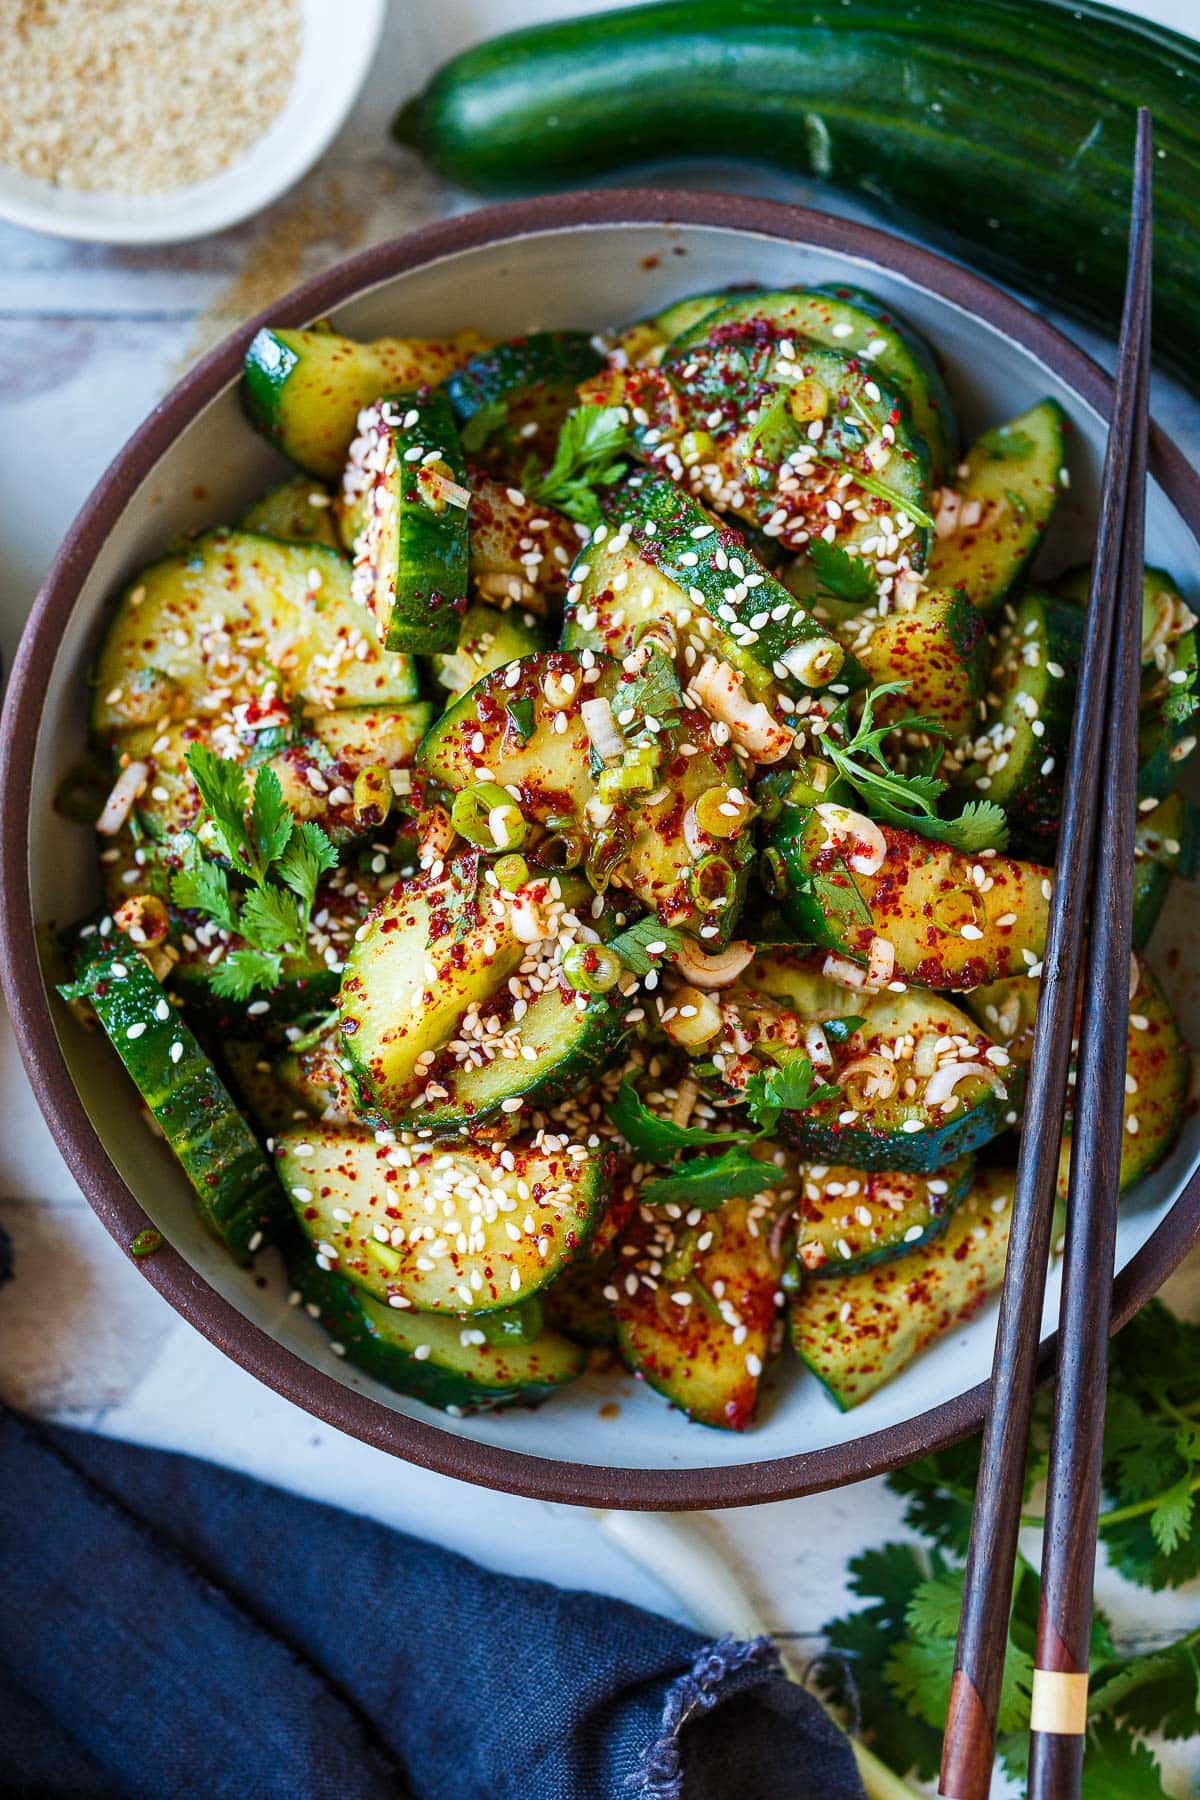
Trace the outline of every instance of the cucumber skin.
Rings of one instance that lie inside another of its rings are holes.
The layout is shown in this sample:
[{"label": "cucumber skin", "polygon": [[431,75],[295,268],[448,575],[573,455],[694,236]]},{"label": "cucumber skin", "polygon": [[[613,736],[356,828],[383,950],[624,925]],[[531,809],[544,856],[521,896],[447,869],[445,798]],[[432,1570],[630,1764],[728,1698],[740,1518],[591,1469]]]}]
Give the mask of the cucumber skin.
[{"label": "cucumber skin", "polygon": [[[397,1344],[389,1344],[370,1316],[368,1305],[352,1286],[318,1269],[305,1246],[294,1246],[288,1258],[288,1277],[304,1303],[320,1307],[321,1324],[344,1349],[346,1360],[387,1387],[443,1410],[452,1407],[464,1411],[494,1410],[518,1404],[535,1405],[582,1372],[586,1359],[581,1349],[575,1357],[565,1357],[563,1374],[556,1379],[490,1386],[437,1363],[432,1357],[419,1361]],[[547,1333],[557,1347],[563,1342],[559,1334]],[[408,1320],[423,1315],[397,1315]]]},{"label": "cucumber skin", "polygon": [[[288,1215],[287,1201],[273,1170],[230,1093],[176,1008],[170,1006],[166,1020],[155,1015],[166,995],[147,964],[130,943],[97,934],[82,940],[75,960],[75,981],[59,988],[65,999],[87,999],[192,1185],[202,1217],[239,1263],[247,1263],[258,1246],[254,1239],[272,1237]],[[173,1064],[168,1053],[173,1042],[182,1044],[182,1054]],[[129,1030],[139,1025],[145,1029],[131,1040]]]},{"label": "cucumber skin", "polygon": [[[932,1175],[949,1163],[974,1152],[1007,1129],[1011,1114],[1019,1111],[1025,1084],[1024,1071],[1014,1067],[1006,1069],[1007,1096],[986,1098],[960,1117],[953,1116],[943,1125],[920,1133],[874,1132],[836,1124],[836,1103],[827,1103],[828,1118],[823,1119],[814,1112],[782,1114],[778,1127],[781,1137],[796,1148],[806,1161],[848,1164],[869,1171],[895,1170],[915,1174]],[[859,1267],[890,1259],[886,1256],[873,1256],[860,1260]],[[909,1247],[901,1245],[893,1254],[901,1254]],[[926,1239],[939,1234],[933,1230]]]},{"label": "cucumber skin", "polygon": [[475,46],[449,62],[398,114],[393,133],[462,185],[493,190],[546,187],[551,170],[565,186],[653,159],[694,154],[697,144],[738,145],[744,157],[823,179],[866,200],[945,249],[1103,329],[1116,326],[1124,285],[1128,182],[1137,104],[1152,106],[1160,160],[1156,165],[1155,303],[1160,358],[1195,389],[1198,375],[1189,351],[1195,324],[1197,160],[1192,122],[1200,111],[1200,46],[1175,32],[1121,15],[1091,0],[978,0],[968,9],[940,0],[851,0],[832,8],[823,0],[693,0],[658,3],[524,29]]}]

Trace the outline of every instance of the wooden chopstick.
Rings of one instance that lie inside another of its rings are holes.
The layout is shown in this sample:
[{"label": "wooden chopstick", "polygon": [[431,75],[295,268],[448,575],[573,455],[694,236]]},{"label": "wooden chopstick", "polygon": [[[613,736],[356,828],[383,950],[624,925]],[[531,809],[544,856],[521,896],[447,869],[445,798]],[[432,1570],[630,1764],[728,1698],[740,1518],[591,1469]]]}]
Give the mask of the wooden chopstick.
[{"label": "wooden chopstick", "polygon": [[[1143,394],[1148,338],[1150,251],[1150,122],[1145,110],[1139,112],[1127,283],[1075,714],[1065,776],[1063,812],[1021,1137],[1007,1260],[998,1321],[939,1786],[945,1800],[988,1800],[1004,1657],[1061,1141],[1095,843],[1111,743],[1110,681],[1129,495],[1144,492],[1144,473],[1132,468],[1131,442]],[[1081,1152],[1099,1122],[1096,1113],[1083,1114],[1077,1101],[1072,1182],[1075,1192],[1078,1167],[1095,1167]],[[1080,1423],[1100,1434],[1103,1393],[1092,1396],[1093,1412]],[[1111,1256],[1105,1274],[1105,1331],[1111,1275]],[[1121,1099],[1114,1114],[1120,1131]]]},{"label": "wooden chopstick", "polygon": [[[1079,1045],[1059,1338],[1042,1559],[1042,1584],[1033,1688],[1029,1800],[1069,1800],[1080,1793],[1087,1715],[1088,1671],[1112,1286],[1125,1103],[1125,1053],[1132,979],[1131,932],[1147,463],[1150,305],[1146,297],[1139,381],[1130,447],[1130,485],[1121,558],[1116,648],[1110,676],[1112,730],[1107,745],[1108,774],[1097,838]],[[1150,213],[1149,170],[1139,159],[1140,213],[1148,239]],[[1139,121],[1139,151],[1144,134],[1148,158],[1149,126]]]}]

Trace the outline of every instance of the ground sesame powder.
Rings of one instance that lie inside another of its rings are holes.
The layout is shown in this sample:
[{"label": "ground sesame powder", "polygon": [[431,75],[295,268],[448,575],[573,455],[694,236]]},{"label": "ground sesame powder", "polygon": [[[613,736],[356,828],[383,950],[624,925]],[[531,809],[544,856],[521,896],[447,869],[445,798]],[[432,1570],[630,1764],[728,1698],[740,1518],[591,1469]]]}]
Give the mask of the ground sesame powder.
[{"label": "ground sesame powder", "polygon": [[219,173],[262,135],[284,105],[295,70],[302,28],[296,0],[93,0],[20,0],[4,8],[4,28],[0,35],[0,163],[65,188],[144,194],[194,183]]}]

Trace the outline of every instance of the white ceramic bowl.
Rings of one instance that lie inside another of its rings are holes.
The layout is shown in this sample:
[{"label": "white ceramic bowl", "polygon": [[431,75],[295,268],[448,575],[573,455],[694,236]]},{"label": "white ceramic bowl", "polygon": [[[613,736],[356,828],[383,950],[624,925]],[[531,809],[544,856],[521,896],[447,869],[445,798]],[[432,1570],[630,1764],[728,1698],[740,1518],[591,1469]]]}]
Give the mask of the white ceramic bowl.
[{"label": "white ceramic bowl", "polygon": [[[930,1450],[979,1424],[990,1357],[994,1308],[952,1332],[858,1410],[843,1416],[789,1357],[769,1378],[762,1420],[742,1437],[696,1427],[628,1376],[588,1377],[538,1410],[453,1420],[386,1390],[334,1357],[320,1329],[286,1303],[282,1271],[265,1255],[268,1285],[236,1267],[199,1225],[182,1172],[142,1123],[138,1098],[112,1053],[48,998],[37,964],[35,924],[83,916],[98,896],[93,839],[52,812],[56,785],[85,747],[85,677],[114,594],[175,535],[234,516],[282,467],[242,417],[235,379],[253,323],[212,353],[159,407],[113,464],[76,523],[44,587],[12,674],[3,724],[0,841],[6,987],[22,1052],[52,1129],[83,1188],[121,1243],[152,1222],[169,1247],[138,1265],[180,1311],[245,1366],[313,1412],[383,1448],[467,1479],[558,1499],[624,1506],[709,1506],[772,1499],[858,1478]],[[870,288],[926,333],[944,359],[966,432],[1007,418],[1049,393],[1072,417],[1071,484],[1046,553],[1059,567],[1087,553],[1093,531],[1110,384],[1094,363],[1016,302],[956,266],[882,233],[790,207],[723,196],[643,192],[562,196],[469,215],[363,253],[272,308],[274,322],[295,324],[327,313],[350,334],[435,333],[472,325],[497,338],[545,326],[601,327],[733,281],[783,287],[841,279]],[[1191,1116],[1175,1153],[1122,1206],[1115,1311],[1123,1318],[1160,1284],[1196,1235],[1200,1121]],[[1194,607],[1200,586],[1200,483],[1175,449],[1155,434],[1147,532],[1150,556],[1174,570]],[[1193,1042],[1200,1041],[1193,926],[1168,974],[1171,998]],[[1185,884],[1156,942],[1168,946],[1190,906]],[[1051,1279],[1046,1328],[1057,1314],[1058,1285]]]},{"label": "white ceramic bowl", "polygon": [[261,137],[219,174],[200,182],[154,194],[134,196],[60,188],[0,164],[0,217],[39,232],[79,241],[133,245],[164,244],[199,238],[231,227],[266,207],[300,179],[325,151],[352,108],[374,57],[385,18],[386,0],[299,0],[303,32],[295,77],[283,109]]}]

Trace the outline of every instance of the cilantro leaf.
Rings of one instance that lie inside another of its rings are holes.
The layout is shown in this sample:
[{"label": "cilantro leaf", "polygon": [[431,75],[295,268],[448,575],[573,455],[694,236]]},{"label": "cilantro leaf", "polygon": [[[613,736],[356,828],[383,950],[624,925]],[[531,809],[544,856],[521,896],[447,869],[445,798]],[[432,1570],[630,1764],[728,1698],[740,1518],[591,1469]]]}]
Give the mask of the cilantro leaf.
[{"label": "cilantro leaf", "polygon": [[748,1134],[742,1130],[721,1131],[710,1125],[682,1126],[652,1113],[644,1104],[630,1078],[625,1076],[608,1111],[609,1118],[640,1160],[656,1163],[669,1163],[680,1151],[715,1143],[746,1141]]},{"label": "cilantro leaf", "polygon": [[247,1000],[257,989],[268,991],[278,986],[282,972],[282,959],[279,954],[250,948],[240,948],[231,952],[212,969],[209,980],[214,992],[221,997],[237,1001]]},{"label": "cilantro leaf", "polygon": [[[665,958],[676,955],[683,946],[683,935],[674,928],[663,926],[654,914],[648,914],[613,938],[609,946],[618,956],[625,968],[640,977],[661,965]],[[652,954],[646,950],[649,944],[661,944],[665,948]]]},{"label": "cilantro leaf", "polygon": [[1169,1800],[1162,1782],[1158,1761],[1151,1750],[1131,1733],[1110,1721],[1106,1720],[1089,1731],[1080,1790],[1082,1800]]},{"label": "cilantro leaf", "polygon": [[925,1779],[938,1772],[942,1732],[911,1713],[884,1675],[893,1648],[906,1637],[906,1611],[915,1592],[930,1575],[930,1565],[922,1551],[912,1544],[891,1542],[853,1557],[848,1566],[848,1586],[869,1604],[824,1626],[829,1651],[818,1660],[817,1671],[821,1688],[847,1718],[853,1730],[874,1746],[902,1774],[914,1769]]},{"label": "cilantro leaf", "polygon": [[460,428],[459,435],[463,450],[470,454],[477,454],[492,436],[502,429],[508,422],[509,410],[508,402],[501,397],[486,402],[476,409]]},{"label": "cilantro leaf", "polygon": [[857,1015],[844,1015],[820,1021],[820,1028],[829,1042],[842,1045],[867,1023],[865,1017]]},{"label": "cilantro leaf", "polygon": [[1200,1663],[1197,1659],[1200,1630],[1194,1630],[1166,1647],[1121,1661],[1113,1652],[1108,1665],[1093,1671],[1088,1712],[1093,1717],[1110,1716],[1137,1732],[1158,1732],[1170,1740],[1195,1736],[1200,1708]]},{"label": "cilantro leaf", "polygon": [[243,871],[248,869],[253,859],[245,822],[247,800],[245,777],[239,765],[221,758],[205,745],[192,744],[187,751],[185,760],[222,848],[235,867]]},{"label": "cilantro leaf", "polygon": [[1159,1550],[1168,1556],[1191,1535],[1194,1497],[1190,1474],[1186,1474],[1165,1492],[1149,1516],[1149,1528]]},{"label": "cilantro leaf", "polygon": [[530,499],[553,506],[578,522],[594,526],[601,522],[601,510],[594,488],[614,484],[625,472],[624,454],[632,440],[627,415],[624,408],[584,405],[567,414],[561,426],[553,462],[544,475],[540,475],[532,458],[523,475],[523,487]]},{"label": "cilantro leaf", "polygon": [[203,858],[195,851],[190,861],[173,875],[171,882],[171,897],[177,906],[206,913],[224,930],[235,933],[238,929],[237,915],[230,892],[227,872],[221,865]]},{"label": "cilantro leaf", "polygon": [[294,819],[284,799],[278,775],[268,764],[257,769],[249,815],[249,838],[254,850],[259,872],[257,879],[265,879],[268,868],[284,853],[293,831]]},{"label": "cilantro leaf", "polygon": [[301,901],[305,931],[321,875],[337,868],[338,853],[322,828],[310,820],[296,825],[284,852],[280,856],[275,873]]},{"label": "cilantro leaf", "polygon": [[683,704],[681,688],[673,661],[659,649],[651,649],[641,670],[637,675],[623,679],[616,692],[614,710],[621,716],[630,708],[635,712],[635,720],[632,729],[636,730],[648,714],[661,722],[678,713]]},{"label": "cilantro leaf", "polygon": [[639,1200],[648,1205],[678,1204],[705,1210],[719,1207],[732,1198],[753,1196],[786,1179],[786,1171],[753,1157],[740,1143],[718,1156],[694,1157],[673,1166],[668,1174],[646,1182],[639,1191]]},{"label": "cilantro leaf", "polygon": [[[948,785],[928,772],[902,773],[889,766],[882,743],[888,732],[900,730],[920,731],[937,738],[947,735],[938,721],[917,714],[877,724],[874,710],[881,699],[907,690],[907,681],[882,683],[865,693],[858,726],[847,742],[839,743],[832,729],[822,739],[822,752],[882,821],[950,845],[968,855],[987,848],[1002,848],[1007,840],[1007,819],[1001,807],[989,801],[967,803],[957,819],[947,820],[938,817],[937,802]],[[846,729],[845,708],[839,708],[834,720]]]},{"label": "cilantro leaf", "polygon": [[869,564],[865,559],[851,555],[849,551],[818,536],[811,540],[808,547],[808,555],[814,567],[821,587],[830,595],[849,604],[870,605],[878,600],[877,582]]},{"label": "cilantro leaf", "polygon": [[300,902],[294,894],[270,884],[250,892],[242,908],[238,930],[252,949],[268,952],[288,951],[294,954],[300,950],[307,921],[302,917]]},{"label": "cilantro leaf", "polygon": [[744,1101],[751,1117],[763,1134],[770,1134],[774,1129],[782,1112],[802,1110],[815,1103],[837,1097],[840,1091],[836,1086],[822,1083],[814,1085],[814,1070],[811,1061],[805,1056],[767,1070],[757,1071],[749,1077],[744,1089]]}]

